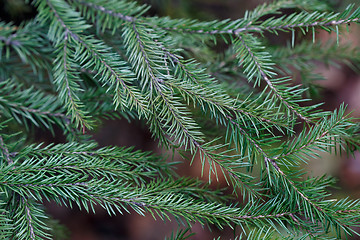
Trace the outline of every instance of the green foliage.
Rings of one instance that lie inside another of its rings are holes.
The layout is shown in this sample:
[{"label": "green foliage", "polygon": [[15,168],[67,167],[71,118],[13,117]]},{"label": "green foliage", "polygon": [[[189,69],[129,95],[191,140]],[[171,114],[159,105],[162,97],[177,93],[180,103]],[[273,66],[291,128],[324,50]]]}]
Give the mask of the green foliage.
[{"label": "green foliage", "polygon": [[[240,232],[236,239],[296,239],[341,237],[360,234],[353,229],[359,225],[360,215],[359,200],[332,199],[328,188],[336,182],[329,176],[305,176],[301,164],[320,157],[319,152],[340,153],[351,153],[359,148],[359,124],[347,114],[345,104],[332,112],[321,111],[320,104],[312,104],[311,99],[303,96],[314,86],[314,60],[329,64],[345,63],[357,70],[360,57],[359,50],[349,45],[345,46],[330,42],[322,46],[315,37],[318,31],[335,32],[338,38],[346,24],[359,22],[360,9],[350,5],[342,13],[329,12],[329,7],[321,1],[278,0],[260,6],[236,20],[216,20],[208,22],[186,19],[171,19],[167,17],[149,17],[146,13],[149,7],[132,1],[112,0],[30,0],[38,12],[35,18],[18,26],[0,21],[0,229],[1,237],[15,239],[51,239],[54,232],[50,227],[52,221],[42,206],[43,201],[53,201],[68,208],[76,205],[83,210],[95,212],[97,204],[111,215],[128,213],[130,208],[140,215],[150,215],[157,219],[168,220],[173,218],[189,227],[171,235],[169,239],[186,239],[192,236],[189,226],[195,222],[220,228],[237,228]],[[189,163],[199,156],[205,174],[212,182],[223,176],[233,193],[227,195],[198,180],[178,176],[174,170],[174,164],[161,157],[129,148],[115,147],[99,147],[84,133],[100,124],[104,117],[115,118],[138,119],[145,123],[163,148],[179,151]],[[62,129],[67,143],[45,145],[30,143],[32,128],[42,128],[55,134],[55,129]],[[287,46],[270,46],[265,35],[292,32]],[[300,70],[304,85],[295,85],[293,79]],[[213,45],[227,46],[221,55],[215,52]],[[284,9],[291,10],[291,14],[283,14]],[[23,133],[15,133],[18,128],[23,129]],[[209,172],[205,172],[205,165],[209,166]]]}]

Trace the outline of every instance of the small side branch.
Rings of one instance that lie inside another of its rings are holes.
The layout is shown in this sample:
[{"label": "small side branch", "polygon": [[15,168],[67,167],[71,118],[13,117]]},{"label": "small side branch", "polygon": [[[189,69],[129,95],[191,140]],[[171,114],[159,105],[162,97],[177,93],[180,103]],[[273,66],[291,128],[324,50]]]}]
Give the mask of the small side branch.
[{"label": "small side branch", "polygon": [[[227,35],[232,35],[236,36],[241,33],[255,32],[272,31],[280,30],[285,31],[291,30],[297,28],[307,28],[322,27],[326,27],[337,26],[345,24],[356,23],[360,21],[360,18],[355,18],[353,19],[345,19],[329,21],[316,21],[308,24],[304,23],[288,24],[281,25],[271,26],[251,25],[252,22],[250,22],[243,27],[224,30],[218,29],[208,30],[200,29],[196,30],[188,28],[168,27],[160,27],[163,29],[171,31],[182,32],[192,34],[220,35],[229,34]],[[223,28],[226,28],[226,25],[224,25]]]},{"label": "small side branch", "polygon": [[257,58],[252,51],[245,41],[241,36],[242,35],[238,35],[238,37],[243,45],[245,47],[255,64],[262,79],[264,80],[271,90],[282,103],[289,109],[293,112],[301,119],[308,123],[311,123],[311,120],[304,116],[300,113],[283,97],[279,91],[271,81],[268,76],[264,71]]},{"label": "small side branch", "polygon": [[7,182],[1,182],[2,184],[11,186],[22,187],[26,188],[29,187],[36,189],[39,188],[47,188],[45,187],[51,188],[55,187],[59,188],[59,187],[84,186],[88,186],[88,184],[84,182],[72,183],[63,183],[45,184],[10,184]]},{"label": "small side branch", "polygon": [[33,240],[35,240],[35,235],[34,231],[33,222],[29,207],[27,200],[25,197],[21,197],[22,202],[25,208],[26,213],[26,217],[28,224],[30,232],[30,238]]},{"label": "small side branch", "polygon": [[5,160],[6,159],[8,164],[10,165],[14,163],[12,159],[11,160],[10,155],[8,149],[5,144],[3,140],[2,136],[0,136],[0,147],[2,151],[5,156]]},{"label": "small side branch", "polygon": [[113,11],[102,6],[94,4],[94,3],[84,1],[74,0],[76,2],[84,6],[95,9],[96,10],[100,11],[106,14],[113,16],[113,17],[121,19],[127,22],[135,22],[137,19],[134,17],[125,15],[118,12]]},{"label": "small side branch", "polygon": [[[165,47],[161,46],[160,46],[164,53],[168,58],[173,60],[175,63],[179,65],[184,72],[188,77],[190,79],[198,86],[195,87],[198,87],[202,89],[204,94],[201,94],[194,91],[189,91],[189,89],[186,89],[178,84],[176,85],[172,82],[165,82],[165,84],[178,88],[185,92],[189,95],[197,95],[195,96],[201,99],[205,102],[210,103],[218,108],[220,108],[224,109],[224,112],[228,110],[240,113],[245,115],[249,117],[253,117],[259,120],[267,123],[276,125],[277,123],[269,119],[259,116],[255,115],[240,108],[239,108],[233,104],[231,105],[225,105],[214,98],[208,96],[212,96],[209,94],[207,95],[205,94],[208,90],[202,87],[201,82],[200,84],[196,77],[193,73],[191,73],[184,63],[182,63],[180,59],[174,54],[168,51]],[[230,100],[235,101],[235,98]]]},{"label": "small side branch", "polygon": [[281,175],[284,177],[284,178],[293,188],[304,200],[308,202],[315,208],[325,214],[325,211],[318,206],[314,203],[297,188],[293,181],[291,181],[288,177],[281,169],[277,163],[275,158],[273,158],[269,157],[263,149],[240,127],[238,123],[231,119],[229,119],[233,124],[237,125],[240,130],[240,131],[253,145],[257,151],[263,155],[265,163],[268,169],[269,165],[273,166],[276,171]]},{"label": "small side branch", "polygon": [[314,21],[316,22],[306,24],[306,23],[289,24],[274,26],[267,26],[269,27],[264,26],[260,26],[248,27],[240,28],[234,31],[235,35],[236,34],[243,32],[247,32],[252,31],[260,32],[264,30],[271,31],[280,30],[287,31],[285,30],[290,30],[296,28],[302,28],[323,27],[327,27],[336,26],[358,22],[360,21],[360,18],[356,18],[352,19],[345,19],[329,21]]},{"label": "small side branch", "polygon": [[[137,198],[132,198],[110,197],[106,197],[95,195],[90,195],[95,199],[100,202],[106,202],[110,201],[112,204],[116,204],[116,202],[122,202],[139,207],[147,209],[157,209],[171,212],[183,216],[185,212],[185,214],[193,217],[196,219],[201,218],[218,218],[227,221],[231,221],[242,222],[247,220],[249,221],[253,220],[254,221],[258,220],[275,219],[289,217],[298,224],[300,224],[294,215],[296,213],[286,212],[274,214],[258,215],[236,215],[236,213],[231,214],[223,212],[224,213],[217,213],[214,207],[210,210],[215,210],[211,214],[202,212],[195,209],[186,209],[182,208],[181,210],[175,207],[164,206],[161,203],[153,204],[141,200]],[[226,207],[224,206],[219,206],[219,208]]]}]

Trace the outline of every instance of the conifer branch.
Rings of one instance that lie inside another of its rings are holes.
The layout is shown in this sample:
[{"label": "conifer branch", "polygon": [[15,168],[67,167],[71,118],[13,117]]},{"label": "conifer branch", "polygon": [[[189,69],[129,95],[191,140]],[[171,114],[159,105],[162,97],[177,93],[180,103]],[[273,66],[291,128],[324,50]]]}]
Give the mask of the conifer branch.
[{"label": "conifer branch", "polygon": [[[180,67],[181,71],[185,72],[185,76],[180,75],[181,77],[185,77],[193,82],[196,85],[182,84],[177,82],[167,81],[163,83],[177,89],[186,94],[187,97],[195,99],[198,97],[200,104],[207,104],[212,105],[211,112],[218,110],[225,118],[229,118],[228,117],[227,113],[231,112],[239,113],[245,115],[250,118],[254,118],[266,123],[273,125],[279,125],[279,123],[267,118],[262,117],[238,107],[235,99],[231,99],[225,92],[221,92],[209,91],[211,89],[219,89],[218,84],[212,82],[211,76],[205,76],[201,83],[198,78],[201,76],[201,72],[195,72],[198,74],[196,75],[189,69],[187,65],[180,60],[176,55],[170,52],[162,46],[160,46],[168,58]],[[206,83],[206,88],[202,86]]]},{"label": "conifer branch", "polygon": [[234,121],[233,124],[236,124],[240,131],[249,141],[259,153],[263,156],[265,163],[266,168],[268,169],[268,173],[270,174],[270,166],[273,166],[276,172],[278,172],[284,179],[285,182],[286,180],[285,187],[287,183],[291,185],[291,186],[294,190],[303,200],[307,202],[317,210],[321,212],[323,214],[327,215],[327,212],[324,210],[305,195],[295,184],[292,180],[290,180],[288,176],[284,173],[276,162],[277,158],[273,157],[271,157],[263,150],[259,144],[258,144],[237,124]]},{"label": "conifer branch", "polygon": [[33,224],[32,218],[31,216],[29,207],[26,199],[24,198],[26,197],[21,197],[21,200],[25,208],[27,223],[28,221],[28,225],[30,229],[30,238],[33,240],[35,240],[35,236]]},{"label": "conifer branch", "polygon": [[65,114],[60,102],[55,96],[49,95],[45,95],[45,93],[40,91],[36,91],[32,88],[30,88],[23,90],[24,86],[16,83],[15,81],[7,80],[0,83],[0,92],[3,96],[0,100],[0,109],[2,110],[3,114],[9,117],[13,117],[17,122],[28,127],[29,123],[27,120],[29,120],[35,125],[39,127],[44,125],[47,129],[52,130],[52,125],[56,124],[66,129],[72,128],[69,126],[70,120]]},{"label": "conifer branch", "polygon": [[[39,200],[42,198],[48,198],[58,191],[64,194],[56,201],[65,203],[68,200],[73,199],[77,192],[84,192],[87,196],[81,197],[75,202],[81,207],[89,207],[94,211],[93,205],[99,204],[111,214],[115,214],[115,210],[121,212],[121,208],[125,208],[125,205],[129,206],[139,213],[141,213],[145,210],[156,214],[161,218],[168,218],[166,211],[178,217],[184,217],[187,222],[195,220],[203,224],[209,221],[218,224],[224,223],[227,224],[236,223],[241,225],[247,222],[251,222],[257,225],[265,221],[270,221],[279,222],[292,220],[290,212],[284,212],[273,214],[270,212],[278,212],[277,206],[269,209],[263,205],[259,205],[249,204],[243,209],[235,207],[229,207],[219,203],[204,203],[178,192],[178,190],[169,188],[167,182],[155,182],[147,187],[135,188],[130,186],[126,183],[115,181],[110,182],[106,181],[97,180],[98,184],[92,180],[85,182],[86,178],[75,176],[67,180],[57,178],[53,184],[41,184],[44,181],[39,179],[39,173],[34,173],[28,182],[36,182],[40,181],[40,184],[34,183],[23,184],[17,183],[20,179],[11,174],[6,177],[6,182],[2,183],[8,186],[17,186],[21,188],[21,193],[30,194]],[[244,213],[253,211],[258,208],[259,214],[251,215]],[[107,189],[107,193],[101,190],[101,188]],[[161,215],[158,211],[164,212]],[[264,205],[270,205],[268,202]],[[174,205],[177,201],[178,205]],[[76,181],[71,183],[74,179]]]},{"label": "conifer branch", "polygon": [[[245,234],[247,239],[272,239],[280,234],[282,238],[324,238],[335,235],[337,239],[359,233],[353,229],[359,222],[359,200],[329,200],[332,195],[328,188],[336,181],[328,177],[304,177],[305,172],[299,164],[321,156],[318,151],[352,153],[360,144],[359,131],[360,125],[346,115],[344,105],[331,113],[317,109],[319,105],[303,106],[300,102],[309,101],[302,96],[315,82],[313,60],[327,63],[344,63],[353,68],[359,61],[357,47],[332,43],[320,49],[322,45],[315,43],[315,31],[321,29],[341,35],[342,25],[360,22],[360,9],[351,5],[340,13],[329,12],[325,2],[305,0],[277,0],[259,6],[236,20],[223,20],[203,21],[151,16],[145,14],[149,7],[132,1],[106,0],[32,0],[38,12],[35,19],[17,26],[0,20],[0,157],[0,234],[13,239],[50,239],[52,231],[48,226],[48,218],[41,205],[45,201],[52,201],[66,207],[76,205],[81,209],[94,212],[99,205],[110,215],[132,211],[164,220],[174,218],[190,227],[195,222],[205,225],[241,227],[240,239]],[[124,118],[130,121],[138,119],[147,125],[151,133],[165,149],[177,150],[185,158],[200,158],[202,177],[206,168],[209,183],[179,176],[173,171],[173,164],[164,158],[122,147],[100,147],[90,140],[91,136],[80,136],[77,126],[84,130],[101,123],[104,118]],[[35,127],[51,132],[56,136],[59,128],[70,142],[61,144],[31,144],[31,130]],[[293,32],[292,47],[272,46],[265,33],[289,32]],[[210,188],[210,182],[220,181],[218,174],[222,174],[232,193]],[[305,86],[293,86],[288,75],[295,75],[299,70]],[[304,34],[313,32],[313,43],[306,38],[294,40],[296,32]],[[184,239],[190,235],[185,231],[180,231],[170,237]],[[306,123],[301,130],[296,126],[298,119]],[[21,134],[15,134],[19,125],[26,126]],[[289,9],[293,13],[286,15],[284,9]],[[243,197],[243,201],[238,200],[238,194]],[[242,80],[253,81],[249,85]]]},{"label": "conifer branch", "polygon": [[[9,53],[11,48],[16,54],[20,59],[23,64],[28,64],[31,68],[32,71],[36,74],[39,72],[43,71],[49,74],[50,73],[51,65],[50,66],[52,52],[49,44],[42,30],[37,21],[33,20],[19,27],[12,26],[11,24],[5,24],[4,22],[0,22],[0,27],[4,25],[3,31],[0,31],[0,47],[2,48],[0,51],[0,59],[4,60],[8,60],[10,57]],[[36,40],[36,43],[33,42]]]},{"label": "conifer branch", "polygon": [[57,118],[61,118],[65,120],[71,120],[63,113],[59,113],[47,111],[42,111],[39,109],[30,108],[15,104],[9,104],[12,106],[16,108],[18,108],[22,110],[23,111],[31,113],[43,115],[52,117]]},{"label": "conifer branch", "polygon": [[[268,71],[269,67],[265,65],[266,66],[262,66],[262,65],[259,61],[258,57],[254,55],[254,53],[247,43],[242,35],[238,35],[238,37],[241,42],[241,44],[244,48],[246,52],[245,54],[249,56],[250,60],[253,62],[254,66],[252,66],[251,63],[245,65],[246,67],[245,71],[250,73],[248,74],[250,74],[249,78],[251,79],[255,71],[252,69],[255,67],[258,72],[260,76],[266,83],[270,90],[275,94],[282,104],[283,104],[290,110],[298,116],[299,118],[308,123],[311,123],[312,121],[301,113],[286,99],[283,96],[269,78],[269,76],[272,76],[273,74],[272,72]],[[246,70],[251,66],[252,70]],[[242,57],[242,61],[245,61],[244,57]],[[240,52],[243,53],[243,51]]]},{"label": "conifer branch", "polygon": [[[185,143],[190,143],[190,150],[197,144],[204,141],[202,140],[201,133],[197,131],[198,128],[195,122],[188,118],[186,116],[185,108],[178,102],[173,99],[169,98],[168,89],[165,89],[162,83],[165,80],[159,69],[156,68],[157,64],[153,59],[150,59],[149,53],[145,48],[145,44],[142,36],[146,39],[145,35],[141,35],[134,22],[127,30],[126,35],[126,41],[129,42],[133,34],[139,51],[138,56],[132,55],[129,58],[138,72],[139,77],[141,77],[143,88],[147,88],[150,94],[150,98],[153,99],[152,107],[158,108],[158,106],[163,106],[165,110],[159,117],[161,119],[170,118],[174,120],[170,129],[175,129],[178,133],[168,133],[172,138],[174,134],[176,134],[175,138],[179,140],[185,138]],[[189,145],[181,143],[186,149]],[[152,96],[154,91],[158,96]],[[169,123],[168,119],[165,127]],[[144,66],[140,69],[138,66]],[[136,61],[134,57],[138,57]],[[181,131],[177,130],[181,129]]]},{"label": "conifer branch", "polygon": [[72,0],[75,2],[86,7],[91,8],[92,8],[105,14],[107,14],[120,19],[127,22],[133,23],[137,20],[136,19],[135,17],[128,16],[121,13],[120,12],[116,12],[112,10],[108,9],[103,6],[98,5],[91,2],[76,0]]},{"label": "conifer branch", "polygon": [[[14,231],[13,235],[17,236],[20,239],[37,239],[38,237],[42,237],[49,240],[50,235],[42,230],[48,230],[48,229],[39,218],[44,218],[43,213],[39,215],[39,209],[37,211],[35,205],[30,206],[29,200],[27,195],[20,195],[15,192],[7,191],[6,195],[11,195],[18,199],[14,204],[19,205],[15,207],[19,210],[15,212],[11,212],[13,224],[15,229],[21,229],[21,231]],[[14,162],[10,155],[9,151],[4,142],[2,136],[0,136],[0,146],[6,158],[8,164],[8,168],[12,168],[10,171],[16,169]],[[1,187],[9,184],[5,181],[0,183]],[[38,213],[32,213],[33,210],[38,212]],[[11,184],[7,185],[11,187]]]},{"label": "conifer branch", "polygon": [[[343,143],[341,139],[347,138],[351,138],[352,135],[351,128],[355,126],[355,124],[351,122],[351,118],[345,115],[345,108],[342,104],[338,111],[336,111],[330,116],[330,120],[328,120],[324,117],[323,119],[319,120],[317,124],[308,130],[304,129],[302,133],[295,139],[288,143],[284,143],[283,153],[279,154],[280,155],[274,157],[274,159],[289,158],[292,154],[295,157],[300,154],[315,155],[315,153],[310,154],[308,150],[310,148],[312,153],[314,149],[322,150],[323,146],[329,148],[335,148],[338,144],[342,145]],[[288,144],[287,148],[285,146]]]},{"label": "conifer branch", "polygon": [[282,9],[292,9],[297,8],[295,9],[316,10],[328,10],[328,7],[326,3],[325,4],[320,1],[316,0],[315,1],[309,0],[302,1],[296,0],[276,0],[269,3],[265,3],[256,7],[254,10],[248,11],[245,14],[244,19],[250,20],[253,22],[257,21],[258,19],[267,15],[274,14],[280,14]]},{"label": "conifer branch", "polygon": [[349,19],[344,19],[336,20],[328,21],[330,20],[322,21],[315,21],[307,24],[303,23],[291,24],[287,24],[275,26],[271,26],[263,27],[262,26],[256,27],[246,27],[239,29],[235,31],[237,34],[241,32],[248,32],[253,31],[257,32],[266,31],[275,32],[279,30],[282,31],[287,31],[296,28],[306,28],[321,27],[325,28],[335,26],[343,25],[352,23],[356,23],[360,21],[360,18],[356,17],[357,18]]},{"label": "conifer branch", "polygon": [[[171,80],[167,81],[163,80],[160,71],[156,69],[156,63],[151,60],[146,49],[144,41],[141,37],[143,36],[137,29],[137,27],[134,22],[131,26],[140,50],[140,54],[143,58],[144,68],[148,70],[149,78],[145,74],[141,79],[148,78],[149,83],[145,82],[144,84],[149,85],[150,92],[155,91],[159,96],[163,102],[163,106],[167,109],[168,113],[178,126],[171,127],[171,129],[179,129],[182,134],[175,137],[177,139],[185,138],[184,143],[180,142],[182,144],[187,148],[187,142],[190,146],[190,150],[198,149],[201,155],[203,155],[202,164],[206,159],[210,165],[210,171],[217,175],[215,167],[213,164],[219,166],[223,173],[229,173],[232,178],[235,179],[234,185],[250,189],[244,181],[239,178],[239,174],[227,166],[221,161],[221,157],[211,152],[205,147],[201,145],[202,139],[198,133],[193,131],[197,128],[193,124],[189,125],[185,125],[184,122],[190,122],[189,119],[185,119],[178,110],[179,107],[175,108],[173,102],[163,93],[167,90],[162,85],[168,85],[167,82],[171,82]],[[135,56],[129,56],[130,61]],[[127,36],[132,34],[126,32]],[[139,73],[140,76],[143,73]],[[172,135],[174,134],[170,133],[168,134]],[[159,128],[162,129],[161,125]],[[129,39],[125,41],[130,41]],[[154,100],[155,104],[156,100]]]},{"label": "conifer branch", "polygon": [[14,237],[20,239],[52,239],[52,237],[49,233],[49,229],[44,223],[44,221],[47,217],[44,212],[40,207],[39,204],[34,203],[31,199],[26,196],[16,196],[17,200],[16,206],[17,212],[13,213],[14,233]]},{"label": "conifer branch", "polygon": [[[125,179],[132,180],[138,180],[142,181],[149,177],[152,177],[160,175],[169,175],[171,172],[171,168],[165,164],[162,160],[153,156],[137,151],[132,151],[132,148],[127,149],[121,148],[105,148],[95,149],[98,145],[89,143],[87,144],[60,144],[52,146],[48,146],[43,148],[40,146],[30,146],[24,150],[28,155],[34,157],[33,167],[25,171],[38,171],[42,170],[55,171],[59,171],[62,169],[65,171],[76,172],[80,171],[88,174],[93,177],[98,176],[102,176],[111,179],[115,176],[118,175]],[[49,158],[49,163],[45,165],[39,165],[38,160],[43,158],[45,159]],[[56,157],[50,161],[53,156],[62,156],[59,161],[60,163],[55,162]],[[21,151],[20,153],[16,153],[16,155],[22,154]],[[21,171],[18,168],[15,172]],[[89,163],[89,159],[93,160]]]},{"label": "conifer branch", "polygon": [[295,28],[307,28],[322,27],[327,28],[329,27],[343,25],[352,23],[356,23],[360,21],[360,18],[355,18],[353,19],[345,19],[329,21],[330,20],[322,21],[316,21],[306,24],[302,23],[302,22],[295,24],[288,24],[272,26],[267,26],[265,27],[261,25],[257,26],[253,26],[249,25],[244,27],[223,31],[219,30],[219,31],[214,30],[212,31],[200,31],[202,30],[194,31],[190,31],[192,30],[186,31],[190,33],[207,34],[215,35],[224,34],[238,35],[241,33],[270,31],[271,32],[283,31],[287,31],[291,30]]},{"label": "conifer branch", "polygon": [[11,165],[13,164],[13,161],[10,157],[9,151],[7,147],[6,147],[4,142],[2,136],[0,136],[0,147],[2,151],[3,155],[5,155],[5,158],[8,164]]},{"label": "conifer branch", "polygon": [[[107,47],[102,44],[100,45],[95,43],[101,43],[91,38],[84,38],[77,33],[72,31],[70,26],[67,25],[57,12],[57,11],[49,0],[47,2],[53,11],[56,18],[67,33],[84,48],[83,54],[78,57],[83,63],[85,58],[89,60],[86,64],[86,69],[89,65],[95,67],[95,70],[100,68],[102,71],[98,72],[112,77],[109,79],[105,79],[104,76],[99,81],[106,82],[111,82],[112,87],[115,88],[115,93],[114,98],[115,108],[120,107],[130,108],[134,105],[140,116],[146,114],[147,110],[146,106],[145,101],[141,93],[127,85],[126,83],[133,80],[130,72],[126,70],[124,71],[123,75],[117,71],[118,69],[113,62],[110,62],[109,58],[112,57],[114,58],[113,54],[107,53]],[[101,63],[106,68],[99,67],[97,62]],[[117,62],[116,65],[124,65],[124,62]],[[124,91],[123,93],[120,89],[120,86]],[[96,62],[91,58],[94,58]],[[83,28],[86,29],[86,26]],[[128,77],[130,74],[130,78]]]},{"label": "conifer branch", "polygon": [[55,82],[58,87],[58,90],[63,98],[69,114],[75,122],[76,125],[81,127],[84,133],[85,128],[91,128],[89,120],[87,116],[87,112],[83,110],[85,105],[80,101],[78,96],[75,91],[80,91],[79,86],[75,81],[80,81],[78,77],[72,73],[71,62],[69,58],[70,49],[68,49],[69,32],[65,31],[64,41],[63,42],[61,51],[64,55],[60,58],[58,58],[55,67]]},{"label": "conifer branch", "polygon": [[[271,18],[260,23],[255,21],[256,11],[253,18],[248,12],[245,18],[232,21],[228,19],[221,21],[214,21],[210,24],[205,22],[181,20],[183,21],[174,21],[167,18],[162,18],[156,19],[154,25],[163,29],[171,31],[178,31],[191,34],[222,35],[230,35],[237,36],[242,33],[244,34],[256,32],[262,33],[264,31],[269,31],[275,33],[278,31],[288,31],[296,28],[305,29],[312,29],[316,27],[324,28],[329,31],[333,31],[330,27],[360,22],[359,14],[360,9],[355,9],[352,14],[353,5],[350,5],[345,11],[340,14],[334,13],[322,13],[317,11],[309,13],[304,11],[299,13],[295,13],[289,16],[285,16],[278,18]],[[274,11],[277,8],[275,3],[274,5],[270,5],[270,12]],[[290,4],[291,8],[296,6]],[[167,25],[171,27],[165,27]]]}]

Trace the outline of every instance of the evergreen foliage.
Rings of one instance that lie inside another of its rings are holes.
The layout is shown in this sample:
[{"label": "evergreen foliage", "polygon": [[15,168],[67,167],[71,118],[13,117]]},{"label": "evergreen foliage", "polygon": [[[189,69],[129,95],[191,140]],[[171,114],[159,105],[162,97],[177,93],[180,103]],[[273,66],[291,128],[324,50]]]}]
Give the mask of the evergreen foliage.
[{"label": "evergreen foliage", "polygon": [[[99,205],[111,215],[126,214],[132,209],[139,214],[165,220],[174,218],[181,223],[191,226],[195,222],[220,228],[229,227],[242,230],[236,239],[326,239],[360,234],[354,230],[360,224],[360,200],[332,199],[329,189],[336,182],[329,176],[304,177],[305,172],[301,164],[320,157],[319,152],[352,153],[360,148],[359,123],[347,114],[345,104],[333,112],[321,111],[321,104],[314,104],[310,99],[315,77],[313,60],[331,63],[343,62],[355,68],[360,59],[359,49],[349,46],[341,46],[338,41],[322,44],[316,39],[317,31],[335,32],[338,37],[349,24],[360,22],[360,9],[351,5],[339,13],[329,11],[329,7],[320,1],[276,0],[246,12],[243,18],[204,22],[195,20],[148,16],[148,6],[121,0],[34,0],[29,3],[36,7],[38,13],[35,18],[18,26],[0,21],[0,212],[0,236],[5,239],[54,239],[49,217],[42,206],[43,201],[54,201],[69,208],[75,205],[89,212],[95,212],[94,206]],[[138,119],[146,124],[154,137],[163,148],[176,150],[190,162],[199,157],[204,168],[208,165],[209,182],[224,176],[233,194],[228,196],[198,180],[178,176],[174,171],[174,164],[161,157],[129,148],[115,147],[99,148],[86,133],[100,124],[104,117]],[[30,138],[33,127],[45,129],[55,134],[54,129],[61,129],[66,137],[67,143],[46,145],[36,143]],[[271,46],[265,35],[291,32],[288,46]],[[185,239],[193,235],[187,230],[174,231],[169,239]],[[300,70],[303,84],[295,84],[293,78]],[[215,52],[214,45],[226,46],[226,50],[220,54]],[[284,14],[283,9],[289,9],[290,14]]]}]

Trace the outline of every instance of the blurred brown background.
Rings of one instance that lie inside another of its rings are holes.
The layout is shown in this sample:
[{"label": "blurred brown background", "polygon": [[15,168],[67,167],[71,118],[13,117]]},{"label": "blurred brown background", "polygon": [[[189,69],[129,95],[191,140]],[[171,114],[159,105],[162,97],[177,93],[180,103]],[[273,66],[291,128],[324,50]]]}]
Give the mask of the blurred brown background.
[{"label": "blurred brown background", "polygon": [[[143,217],[134,213],[121,215],[114,217],[109,217],[101,208],[96,215],[84,213],[75,208],[71,210],[50,203],[47,204],[48,212],[66,226],[70,233],[66,234],[67,238],[74,240],[150,240],[163,239],[164,235],[170,236],[172,230],[178,227],[175,221],[169,222],[156,221],[150,216]],[[174,18],[195,18],[205,20],[230,18],[235,19],[243,16],[246,9],[252,9],[259,4],[266,2],[259,0],[246,1],[240,0],[145,0],[139,1],[152,5],[151,14],[172,16]],[[342,101],[349,105],[348,109],[354,110],[353,116],[360,117],[360,75],[344,65],[327,67],[319,64],[318,71],[324,74],[326,79],[318,82],[322,87],[321,93],[324,98],[320,100],[325,102],[324,108],[330,110],[337,108]],[[356,153],[354,157],[323,156],[322,160],[312,161],[307,167],[313,175],[320,175],[326,173],[336,176],[339,180],[336,196],[341,197],[349,195],[353,198],[360,198],[360,153]],[[157,148],[157,143],[152,140],[151,136],[144,126],[139,123],[128,123],[125,119],[115,121],[105,121],[103,125],[95,134],[95,139],[103,146],[107,145],[134,146],[138,149],[155,151],[160,154],[164,154],[164,150]],[[18,22],[25,18],[30,18],[35,14],[31,8],[25,6],[23,0],[0,0],[0,17]],[[351,25],[350,32],[340,38],[342,42],[351,41],[355,46],[360,46],[360,26]],[[211,232],[196,223],[193,228],[198,234],[190,239],[211,239],[220,235],[215,228]],[[190,167],[189,162],[185,162],[178,170],[184,175],[200,177],[200,164],[196,162]],[[348,3],[352,2],[360,5],[358,0],[352,1],[328,0],[335,8],[340,9]],[[335,36],[322,32],[316,37],[325,41]],[[226,229],[222,239],[230,239],[233,235],[231,229]],[[38,136],[45,139],[47,136]]]}]

